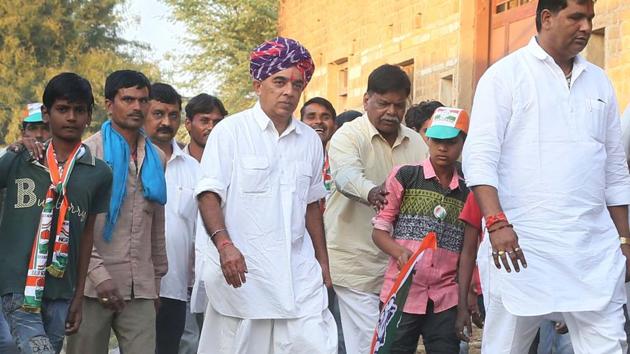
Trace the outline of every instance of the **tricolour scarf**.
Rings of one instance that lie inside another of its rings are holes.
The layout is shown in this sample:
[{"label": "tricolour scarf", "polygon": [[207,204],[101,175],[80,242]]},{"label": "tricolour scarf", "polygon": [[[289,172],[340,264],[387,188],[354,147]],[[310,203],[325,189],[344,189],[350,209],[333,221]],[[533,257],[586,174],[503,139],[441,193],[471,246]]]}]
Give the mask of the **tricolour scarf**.
[{"label": "tricolour scarf", "polygon": [[[50,275],[59,278],[63,277],[68,262],[69,242],[69,221],[66,217],[69,205],[66,189],[72,171],[79,154],[80,143],[75,146],[65,163],[61,172],[55,155],[53,144],[51,142],[46,149],[46,156],[51,183],[47,191],[38,229],[33,243],[24,293],[24,302],[22,306],[24,311],[36,313],[40,312],[45,283],[46,269]],[[49,242],[52,225],[53,214],[58,198],[62,198],[55,229],[55,238],[52,261],[50,265],[46,267],[49,249]]]},{"label": "tricolour scarf", "polygon": [[[126,141],[111,125],[111,121],[107,120],[101,127],[101,132],[103,140],[104,159],[112,169],[113,177],[111,196],[108,214],[105,221],[103,236],[107,243],[111,241],[112,236],[126,192],[126,183],[128,172],[128,167],[130,156],[130,147]],[[143,194],[146,199],[164,205],[166,202],[166,185],[163,165],[155,148],[141,129],[141,133],[145,141],[145,156],[140,173],[143,189]]]}]

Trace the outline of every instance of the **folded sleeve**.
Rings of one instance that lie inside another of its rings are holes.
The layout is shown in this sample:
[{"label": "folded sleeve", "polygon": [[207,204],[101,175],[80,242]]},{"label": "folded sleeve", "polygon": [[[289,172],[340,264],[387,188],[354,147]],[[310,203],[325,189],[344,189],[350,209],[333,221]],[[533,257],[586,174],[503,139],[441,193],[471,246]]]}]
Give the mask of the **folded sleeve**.
[{"label": "folded sleeve", "polygon": [[463,167],[466,180],[468,186],[487,185],[498,188],[498,173],[497,169],[506,128],[512,113],[512,97],[511,92],[503,77],[498,74],[494,65],[481,78],[477,87],[472,108],[469,132],[463,150]]},{"label": "folded sleeve", "polygon": [[200,166],[199,180],[195,190],[195,195],[198,196],[205,192],[214,192],[221,198],[221,206],[224,206],[234,167],[235,141],[235,135],[232,133],[228,124],[219,124],[209,136],[202,158]]},{"label": "folded sleeve", "polygon": [[313,152],[311,181],[307,195],[307,203],[309,204],[320,200],[325,197],[327,193],[323,181],[323,172],[324,158],[323,147],[319,139],[317,139],[311,143]]}]

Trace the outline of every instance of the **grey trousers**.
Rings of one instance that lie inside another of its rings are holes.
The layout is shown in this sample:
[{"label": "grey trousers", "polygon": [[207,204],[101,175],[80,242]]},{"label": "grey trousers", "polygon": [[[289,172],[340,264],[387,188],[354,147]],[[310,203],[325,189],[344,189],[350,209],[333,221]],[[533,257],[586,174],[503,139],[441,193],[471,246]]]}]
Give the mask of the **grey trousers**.
[{"label": "grey trousers", "polygon": [[153,299],[137,299],[126,301],[124,309],[119,313],[115,313],[103,307],[96,299],[85,297],[83,305],[83,313],[81,326],[77,334],[67,337],[67,354],[108,354],[108,349],[111,330],[113,330],[117,338],[121,352],[137,354],[155,354],[156,338],[155,324],[156,314]]}]

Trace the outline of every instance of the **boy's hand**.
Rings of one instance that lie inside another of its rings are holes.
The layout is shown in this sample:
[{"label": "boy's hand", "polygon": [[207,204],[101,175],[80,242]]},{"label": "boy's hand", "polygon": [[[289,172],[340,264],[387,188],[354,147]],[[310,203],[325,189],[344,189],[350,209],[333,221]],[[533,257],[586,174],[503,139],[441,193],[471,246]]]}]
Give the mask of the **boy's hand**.
[{"label": "boy's hand", "polygon": [[397,258],[397,262],[398,270],[401,270],[404,266],[409,260],[409,258],[413,255],[412,251],[411,251],[405,247],[401,246],[400,253],[398,257]]},{"label": "boy's hand", "polygon": [[122,311],[125,305],[124,301],[112,279],[108,279],[96,286],[96,290],[99,302],[101,303],[103,307],[107,308],[117,313]]},{"label": "boy's hand", "polygon": [[65,335],[72,335],[78,331],[82,320],[82,296],[75,296],[72,300],[69,307],[65,324]]},{"label": "boy's hand", "polygon": [[470,314],[472,322],[476,326],[481,329],[483,329],[484,323],[478,306],[477,299],[477,295],[474,291],[470,290],[468,293],[468,297],[467,301],[468,305],[468,310]]},{"label": "boy's hand", "polygon": [[470,340],[470,335],[472,334],[472,330],[471,317],[467,307],[461,304],[459,304],[457,308],[457,316],[455,324],[455,329],[457,337],[462,341],[469,342]]}]

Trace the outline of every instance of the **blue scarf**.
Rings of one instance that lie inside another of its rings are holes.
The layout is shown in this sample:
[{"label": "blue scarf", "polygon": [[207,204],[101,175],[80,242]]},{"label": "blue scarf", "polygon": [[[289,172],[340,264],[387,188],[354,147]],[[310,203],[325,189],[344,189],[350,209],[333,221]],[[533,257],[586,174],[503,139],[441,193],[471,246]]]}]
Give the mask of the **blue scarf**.
[{"label": "blue scarf", "polygon": [[[111,125],[111,121],[107,120],[101,127],[101,132],[103,140],[104,159],[112,169],[113,179],[109,211],[105,221],[103,237],[107,242],[111,241],[112,235],[126,192],[126,181],[128,173],[128,165],[130,157],[130,147],[126,141]],[[167,198],[165,176],[163,166],[158,153],[155,148],[141,129],[141,133],[145,140],[145,157],[141,168],[140,175],[143,188],[143,194],[146,199],[164,205]]]}]

